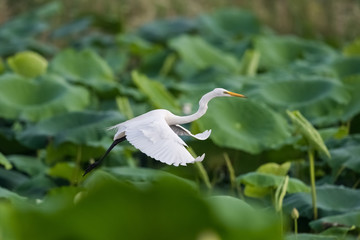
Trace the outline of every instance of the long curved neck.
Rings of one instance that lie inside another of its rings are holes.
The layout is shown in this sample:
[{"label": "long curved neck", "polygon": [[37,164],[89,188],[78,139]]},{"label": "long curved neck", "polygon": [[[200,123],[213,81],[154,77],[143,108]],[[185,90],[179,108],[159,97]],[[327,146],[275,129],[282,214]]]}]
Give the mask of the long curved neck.
[{"label": "long curved neck", "polygon": [[197,111],[193,114],[186,116],[176,116],[175,120],[176,124],[185,124],[194,121],[198,119],[205,114],[208,108],[208,102],[215,97],[217,97],[212,93],[214,92],[209,92],[202,97],[199,102],[199,107]]}]

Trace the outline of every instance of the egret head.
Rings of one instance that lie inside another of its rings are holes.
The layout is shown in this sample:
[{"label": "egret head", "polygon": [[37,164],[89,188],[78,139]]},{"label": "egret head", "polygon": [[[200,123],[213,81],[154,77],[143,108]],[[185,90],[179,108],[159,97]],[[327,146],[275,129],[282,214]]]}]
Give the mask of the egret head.
[{"label": "egret head", "polygon": [[217,96],[224,96],[233,97],[231,96],[245,98],[247,97],[241,94],[235,93],[222,88],[215,88],[212,92]]}]

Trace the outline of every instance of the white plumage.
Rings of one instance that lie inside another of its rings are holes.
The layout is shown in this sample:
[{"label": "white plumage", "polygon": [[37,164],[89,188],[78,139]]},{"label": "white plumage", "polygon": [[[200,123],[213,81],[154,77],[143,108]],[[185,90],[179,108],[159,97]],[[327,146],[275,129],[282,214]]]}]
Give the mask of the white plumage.
[{"label": "white plumage", "polygon": [[208,107],[207,105],[210,100],[216,97],[227,96],[245,97],[244,95],[238,94],[221,88],[217,88],[202,97],[199,102],[199,108],[197,112],[188,116],[178,116],[173,114],[167,110],[161,109],[151,111],[129,120],[114,126],[108,129],[116,129],[116,133],[114,137],[114,142],[101,159],[87,168],[85,174],[87,173],[97,166],[111,150],[114,146],[126,138],[133,146],[152,158],[164,163],[177,166],[204,160],[205,154],[195,158],[187,151],[186,144],[178,135],[185,135],[193,137],[199,140],[206,140],[210,135],[212,130],[207,130],[202,133],[194,134],[180,125],[192,122],[205,114]]}]

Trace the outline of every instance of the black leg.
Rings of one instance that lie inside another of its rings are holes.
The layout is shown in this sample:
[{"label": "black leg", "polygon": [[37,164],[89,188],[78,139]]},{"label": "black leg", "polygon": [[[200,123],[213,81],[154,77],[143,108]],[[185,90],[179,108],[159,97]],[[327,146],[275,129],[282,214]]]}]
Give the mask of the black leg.
[{"label": "black leg", "polygon": [[88,173],[95,168],[100,165],[103,160],[115,146],[125,140],[126,140],[126,137],[122,137],[122,138],[114,140],[114,141],[111,145],[107,150],[103,156],[97,161],[87,167],[83,175],[84,176]]}]

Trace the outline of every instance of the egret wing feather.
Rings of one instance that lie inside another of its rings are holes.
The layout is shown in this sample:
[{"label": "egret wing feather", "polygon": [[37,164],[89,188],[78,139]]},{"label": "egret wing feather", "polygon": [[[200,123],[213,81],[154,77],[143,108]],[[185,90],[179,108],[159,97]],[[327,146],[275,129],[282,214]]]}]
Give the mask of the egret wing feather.
[{"label": "egret wing feather", "polygon": [[196,161],[203,161],[204,155],[195,159],[185,148],[186,144],[179,136],[177,136],[164,119],[155,119],[149,122],[149,118],[146,122],[136,124],[136,126],[126,127],[125,134],[128,141],[135,147],[147,155],[157,160],[167,164],[176,166],[181,165],[185,165],[188,163],[193,163]]},{"label": "egret wing feather", "polygon": [[172,125],[170,126],[173,131],[178,135],[183,136],[181,135],[189,136],[193,137],[199,140],[205,140],[210,136],[211,132],[211,130],[207,130],[201,133],[195,134],[195,135],[191,133],[188,129],[185,128],[180,125],[176,124],[178,125]]}]

